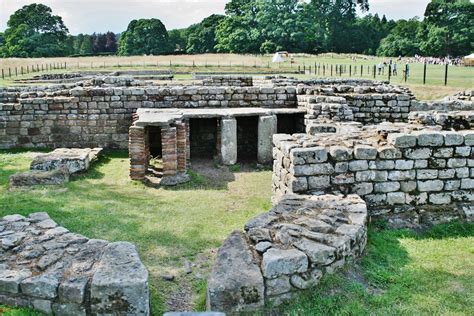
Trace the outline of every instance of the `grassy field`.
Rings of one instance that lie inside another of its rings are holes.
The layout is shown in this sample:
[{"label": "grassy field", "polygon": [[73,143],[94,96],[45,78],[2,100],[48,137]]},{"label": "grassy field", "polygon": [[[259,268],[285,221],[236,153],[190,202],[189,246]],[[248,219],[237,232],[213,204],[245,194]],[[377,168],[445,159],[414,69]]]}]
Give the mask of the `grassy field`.
[{"label": "grassy field", "polygon": [[[91,238],[99,238],[113,241],[124,240],[135,243],[150,274],[153,315],[159,315],[168,309],[191,310],[203,310],[207,275],[218,247],[232,230],[241,228],[248,219],[270,208],[271,171],[256,171],[252,166],[233,167],[231,172],[228,167],[219,167],[211,163],[201,163],[192,174],[193,182],[179,187],[156,189],[128,180],[128,154],[118,152],[108,153],[86,174],[63,186],[11,191],[7,189],[7,176],[18,171],[27,170],[34,153],[26,151],[0,151],[0,216],[19,213],[24,215],[38,211],[45,211],[62,226]],[[474,224],[439,225],[428,232],[417,234],[406,231],[385,231],[380,224],[371,226],[366,257],[354,269],[325,278],[321,286],[302,295],[300,299],[270,312],[274,314],[297,315],[470,315],[474,307]],[[0,307],[0,315],[33,315],[31,311]],[[184,263],[188,259],[193,265],[193,273],[185,274]],[[174,282],[163,281],[162,275],[175,275]]]},{"label": "grassy field", "polygon": [[[304,77],[310,78],[319,77],[331,77],[330,65],[334,66],[332,77],[340,77],[335,71],[336,65],[346,65],[346,71],[341,77],[369,78],[373,80],[372,67],[382,61],[389,62],[390,58],[367,56],[336,54],[310,55],[303,54],[294,56],[294,65],[287,62],[280,64],[272,64],[270,55],[205,54],[203,55],[142,56],[123,57],[117,56],[62,58],[36,58],[24,59],[18,58],[0,59],[0,69],[3,69],[6,79],[0,79],[0,86],[11,85],[15,79],[26,79],[38,73],[32,73],[26,74],[27,67],[31,72],[31,67],[45,69],[47,65],[62,65],[66,64],[66,71],[107,71],[137,69],[160,69],[183,73],[202,72],[225,72],[256,73],[279,72],[292,74],[296,71],[305,69],[308,73]],[[392,77],[391,82],[395,84],[404,85],[414,88],[416,93],[425,99],[431,99],[432,93],[423,93],[424,89],[437,91],[437,95],[445,96],[455,91],[474,88],[474,67],[460,67],[450,66],[448,73],[448,86],[444,87],[444,76],[445,68],[441,65],[427,65],[427,83],[423,86],[423,64],[411,64],[410,72],[411,74],[406,83],[403,79],[402,71],[405,61],[398,64],[398,76]],[[388,80],[387,68],[383,75],[376,75],[377,80]],[[23,66],[24,76],[15,77],[15,66],[19,74]],[[13,78],[8,77],[8,68],[12,71]],[[314,73],[315,65],[320,66],[318,73]],[[53,72],[64,72],[65,70],[53,70]],[[360,69],[361,65],[363,69],[362,76]],[[349,74],[349,65],[352,70]],[[351,57],[356,57],[355,61]],[[323,74],[323,64],[325,69]]]}]

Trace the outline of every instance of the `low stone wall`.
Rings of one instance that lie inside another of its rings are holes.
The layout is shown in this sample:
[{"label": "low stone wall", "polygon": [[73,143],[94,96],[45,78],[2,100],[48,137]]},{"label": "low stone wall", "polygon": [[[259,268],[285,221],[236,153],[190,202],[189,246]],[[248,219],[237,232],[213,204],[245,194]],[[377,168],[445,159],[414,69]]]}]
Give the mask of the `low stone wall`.
[{"label": "low stone wall", "polygon": [[408,214],[415,221],[426,219],[432,222],[445,219],[465,217],[464,206],[468,209],[472,206],[474,199],[474,130],[447,132],[426,129],[416,131],[417,126],[407,125],[383,125],[379,126],[349,129],[342,133],[309,135],[275,135],[273,187],[274,201],[278,201],[286,193],[313,194],[337,192],[358,194],[367,202],[371,216],[386,215],[392,216],[403,213]]},{"label": "low stone wall", "polygon": [[354,121],[366,124],[374,124],[382,122],[407,122],[410,110],[411,102],[414,98],[408,90],[399,87],[387,85],[381,85],[375,86],[343,84],[339,85],[303,86],[298,86],[297,93],[298,105],[307,108],[306,125],[316,122],[339,121]]},{"label": "low stone wall", "polygon": [[34,213],[26,217],[19,215],[9,215],[0,219],[0,303],[15,307],[26,307],[35,309],[48,314],[64,315],[150,315],[148,273],[141,261],[134,245],[124,242],[110,243],[104,240],[90,239],[70,232],[66,229],[57,225],[46,213]]},{"label": "low stone wall", "polygon": [[418,124],[422,124],[432,126],[436,125],[440,126],[445,130],[453,130],[474,129],[474,111],[415,111],[410,113],[408,119],[410,123]]},{"label": "low stone wall", "polygon": [[192,78],[199,80],[202,80],[203,86],[229,86],[244,87],[248,87],[253,86],[253,78],[250,76],[244,76],[226,75],[228,76],[218,75],[209,76],[201,75],[196,75]]},{"label": "low stone wall", "polygon": [[358,196],[316,196],[286,195],[270,212],[261,214],[246,223],[245,232],[235,231],[228,237],[219,251],[208,282],[207,299],[208,310],[216,311],[237,312],[254,310],[263,307],[267,301],[277,305],[291,299],[299,291],[316,285],[324,274],[331,273],[344,266],[346,262],[359,257],[364,250],[367,239],[366,223],[367,219],[367,210],[364,202]]},{"label": "low stone wall", "polygon": [[0,148],[27,147],[83,147],[128,148],[128,130],[132,122],[132,114],[139,108],[215,108],[250,107],[254,106],[272,108],[296,107],[295,88],[233,87],[115,87],[76,87],[72,89],[61,89],[55,90],[50,92],[31,90],[21,92],[8,90],[0,91]]}]

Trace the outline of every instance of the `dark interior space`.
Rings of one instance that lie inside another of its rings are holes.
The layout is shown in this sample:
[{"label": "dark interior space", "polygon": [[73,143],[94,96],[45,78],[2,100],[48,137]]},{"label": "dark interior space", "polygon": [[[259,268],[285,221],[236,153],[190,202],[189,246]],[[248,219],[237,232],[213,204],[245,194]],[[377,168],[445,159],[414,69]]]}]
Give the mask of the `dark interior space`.
[{"label": "dark interior space", "polygon": [[237,117],[237,158],[239,162],[252,161],[256,161],[258,152],[258,117],[254,116],[247,117]]},{"label": "dark interior space", "polygon": [[151,156],[155,158],[161,158],[162,156],[162,149],[161,132],[161,128],[159,127],[148,127],[149,147]]},{"label": "dark interior space", "polygon": [[200,158],[209,159],[213,159],[217,154],[217,119],[215,118],[200,118],[196,119],[189,119],[190,127],[190,141],[191,159]]},{"label": "dark interior space", "polygon": [[304,117],[304,113],[298,113],[296,114],[281,114],[277,115],[277,132],[280,133],[286,134],[305,133]]}]

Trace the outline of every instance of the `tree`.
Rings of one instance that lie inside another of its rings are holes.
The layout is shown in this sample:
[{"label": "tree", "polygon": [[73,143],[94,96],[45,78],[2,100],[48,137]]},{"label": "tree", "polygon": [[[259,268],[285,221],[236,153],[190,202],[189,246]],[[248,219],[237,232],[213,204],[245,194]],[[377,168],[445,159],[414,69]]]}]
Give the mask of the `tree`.
[{"label": "tree", "polygon": [[141,19],[139,20],[134,20],[130,22],[126,31],[122,35],[119,42],[119,55],[155,55],[164,54],[170,51],[168,34],[164,25],[159,19]]},{"label": "tree", "polygon": [[60,16],[52,15],[52,9],[42,4],[31,4],[23,7],[11,15],[7,23],[7,28],[5,31],[5,55],[12,57],[38,57],[63,56],[67,51],[66,43],[68,31]]},{"label": "tree", "polygon": [[462,56],[471,53],[473,49],[474,37],[474,4],[467,0],[433,0],[426,7],[424,20],[419,32],[418,37],[420,41],[420,47],[423,54],[433,56],[445,56],[449,55],[456,56]]},{"label": "tree", "polygon": [[105,52],[116,53],[117,51],[117,41],[116,36],[112,31],[111,33],[110,31],[105,34],[106,43],[105,44]]},{"label": "tree", "polygon": [[92,36],[93,48],[93,53],[95,54],[99,54],[105,52],[106,52],[106,47],[107,39],[105,34],[99,33],[98,34],[94,33]]},{"label": "tree", "polygon": [[211,15],[199,23],[191,26],[187,29],[186,33],[187,37],[186,52],[191,54],[208,53],[212,53],[216,52],[215,46],[216,44],[216,29],[219,25],[224,19],[224,16],[220,15]]},{"label": "tree", "polygon": [[239,53],[259,53],[260,47],[263,42],[260,31],[258,27],[256,18],[257,12],[257,0],[232,0],[225,6],[226,17],[219,25],[216,30],[216,35],[217,43],[215,47],[218,52]]},{"label": "tree", "polygon": [[187,43],[187,39],[186,32],[187,34],[187,29],[176,29],[174,30],[170,30],[168,33],[169,40],[169,44],[171,49],[171,51],[178,52],[185,52],[186,47]]},{"label": "tree", "polygon": [[416,18],[408,20],[400,20],[396,22],[396,25],[387,37],[382,40],[380,46],[377,51],[377,55],[382,56],[413,56],[420,53],[420,46],[417,38],[417,34],[422,23]]},{"label": "tree", "polygon": [[83,55],[92,55],[93,53],[93,41],[92,36],[88,35],[84,35],[83,38],[80,49],[78,53],[78,54]]}]

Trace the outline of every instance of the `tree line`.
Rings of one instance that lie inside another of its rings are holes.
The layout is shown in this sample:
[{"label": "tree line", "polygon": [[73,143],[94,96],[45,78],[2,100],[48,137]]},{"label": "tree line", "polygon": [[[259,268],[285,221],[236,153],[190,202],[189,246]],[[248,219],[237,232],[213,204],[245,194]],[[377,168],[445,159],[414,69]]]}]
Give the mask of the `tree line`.
[{"label": "tree line", "polygon": [[428,56],[463,56],[472,52],[474,40],[474,4],[469,0],[432,0],[427,6],[422,20],[416,17],[408,20],[389,20],[384,16],[369,14],[358,16],[357,9],[368,14],[369,6],[368,0],[232,0],[226,4],[225,15],[211,15],[200,22],[184,29],[167,30],[164,24],[158,19],[141,19],[131,21],[123,33],[88,34],[70,35],[60,16],[53,15],[50,8],[42,4],[27,5],[17,11],[9,18],[5,32],[0,34],[0,55],[4,57],[34,57],[96,55],[105,54],[134,55],[189,54],[214,53],[218,52],[262,54],[283,51],[317,54],[326,52],[343,53],[355,53],[385,56],[412,56],[416,54]]}]

